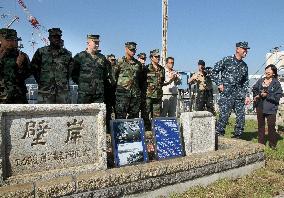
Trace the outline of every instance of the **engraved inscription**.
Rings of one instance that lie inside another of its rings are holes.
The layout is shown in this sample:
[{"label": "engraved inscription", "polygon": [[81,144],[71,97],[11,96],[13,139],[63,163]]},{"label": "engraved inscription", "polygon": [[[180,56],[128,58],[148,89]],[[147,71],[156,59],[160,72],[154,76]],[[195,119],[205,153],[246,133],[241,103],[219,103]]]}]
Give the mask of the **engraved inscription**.
[{"label": "engraved inscription", "polygon": [[47,133],[48,133],[51,128],[48,126],[48,122],[44,121],[46,120],[42,120],[37,122],[33,121],[26,122],[26,127],[24,136],[20,139],[24,139],[32,137],[33,139],[33,143],[32,141],[31,146],[38,145],[45,145],[46,141],[44,138]]},{"label": "engraved inscription", "polygon": [[15,159],[15,165],[18,166],[29,166],[43,163],[56,162],[54,161],[61,162],[67,160],[82,158],[90,158],[93,154],[90,148],[87,148],[83,149],[76,150],[60,151],[56,151],[38,154],[24,156],[21,158]]},{"label": "engraved inscription", "polygon": [[65,142],[65,143],[72,142],[76,144],[77,144],[82,137],[81,132],[83,128],[82,126],[83,122],[83,120],[79,121],[77,119],[73,119],[75,120],[71,123],[72,122],[67,122],[68,131],[67,138]]}]

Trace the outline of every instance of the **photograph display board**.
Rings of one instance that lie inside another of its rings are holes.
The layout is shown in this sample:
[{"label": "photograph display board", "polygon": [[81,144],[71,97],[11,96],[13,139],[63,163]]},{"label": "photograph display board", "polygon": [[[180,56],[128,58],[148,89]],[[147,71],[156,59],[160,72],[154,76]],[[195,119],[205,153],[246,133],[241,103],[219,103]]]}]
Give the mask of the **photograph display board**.
[{"label": "photograph display board", "polygon": [[147,152],[145,142],[145,137],[144,124],[142,119],[119,119],[115,120],[111,120],[111,132],[112,138],[113,150],[115,161],[115,166],[117,167],[126,165],[130,165],[140,163],[147,162],[148,160]]},{"label": "photograph display board", "polygon": [[177,122],[176,118],[173,118],[166,117],[162,118],[154,118],[152,121],[152,129],[154,134],[155,142],[155,150],[156,156],[158,160],[182,156],[184,155],[183,149],[181,141],[181,136],[178,123]]}]

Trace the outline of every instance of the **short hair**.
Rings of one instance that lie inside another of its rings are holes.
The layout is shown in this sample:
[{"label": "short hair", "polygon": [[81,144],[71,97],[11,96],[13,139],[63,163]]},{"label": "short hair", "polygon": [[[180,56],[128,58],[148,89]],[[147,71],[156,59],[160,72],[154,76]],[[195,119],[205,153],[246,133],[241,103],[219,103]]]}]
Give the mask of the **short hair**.
[{"label": "short hair", "polygon": [[174,58],[172,57],[168,57],[166,59],[166,63],[167,63],[169,59],[170,61],[170,59],[174,61]]},{"label": "short hair", "polygon": [[199,60],[198,62],[198,66],[199,65],[205,66],[205,61],[201,60]]},{"label": "short hair", "polygon": [[273,64],[271,64],[267,66],[266,65],[265,70],[269,68],[271,68],[271,69],[273,72],[275,78],[278,78],[277,67]]}]

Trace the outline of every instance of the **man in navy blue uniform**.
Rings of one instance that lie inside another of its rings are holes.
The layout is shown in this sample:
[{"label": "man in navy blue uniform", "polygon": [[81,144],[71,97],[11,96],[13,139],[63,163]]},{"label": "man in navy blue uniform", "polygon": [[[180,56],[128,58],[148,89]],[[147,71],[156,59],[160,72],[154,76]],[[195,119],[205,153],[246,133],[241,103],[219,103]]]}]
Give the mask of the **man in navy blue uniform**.
[{"label": "man in navy blue uniform", "polygon": [[228,56],[216,63],[212,71],[212,79],[218,87],[220,94],[220,98],[218,103],[220,112],[219,118],[216,125],[216,133],[219,135],[224,135],[226,126],[232,110],[234,110],[236,117],[236,121],[233,138],[240,138],[244,130],[245,118],[245,105],[249,104],[250,100],[248,96],[248,87],[249,83],[248,78],[248,69],[247,64],[242,60],[246,57],[248,49],[250,49],[247,42],[237,42],[236,45],[236,50],[234,56]]}]

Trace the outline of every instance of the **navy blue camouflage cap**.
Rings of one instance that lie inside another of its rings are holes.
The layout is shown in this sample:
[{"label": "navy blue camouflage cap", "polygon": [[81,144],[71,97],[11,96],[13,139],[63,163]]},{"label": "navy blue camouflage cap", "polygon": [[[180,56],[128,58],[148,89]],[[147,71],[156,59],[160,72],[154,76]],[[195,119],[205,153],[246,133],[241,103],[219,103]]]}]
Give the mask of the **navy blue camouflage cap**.
[{"label": "navy blue camouflage cap", "polygon": [[17,37],[17,31],[13,29],[3,28],[1,28],[0,31],[0,38],[6,39],[9,40],[19,40],[21,39]]},{"label": "navy blue camouflage cap", "polygon": [[249,45],[248,47],[248,42],[242,41],[244,42],[240,42],[236,43],[236,47],[238,47],[246,49],[250,49]]},{"label": "navy blue camouflage cap", "polygon": [[137,56],[138,58],[142,58],[142,59],[146,58],[146,53],[142,52],[143,53],[139,53]]},{"label": "navy blue camouflage cap", "polygon": [[160,56],[160,52],[159,49],[155,49],[151,51],[150,52],[150,56]]},{"label": "navy blue camouflage cap", "polygon": [[98,35],[88,34],[87,37],[87,39],[90,39],[95,41],[99,41],[99,39],[100,35]]},{"label": "navy blue camouflage cap", "polygon": [[49,36],[62,36],[62,32],[60,28],[52,28],[48,30],[49,34]]},{"label": "navy blue camouflage cap", "polygon": [[134,42],[127,42],[125,43],[125,47],[126,47],[130,50],[136,50],[136,48],[137,44]]}]

